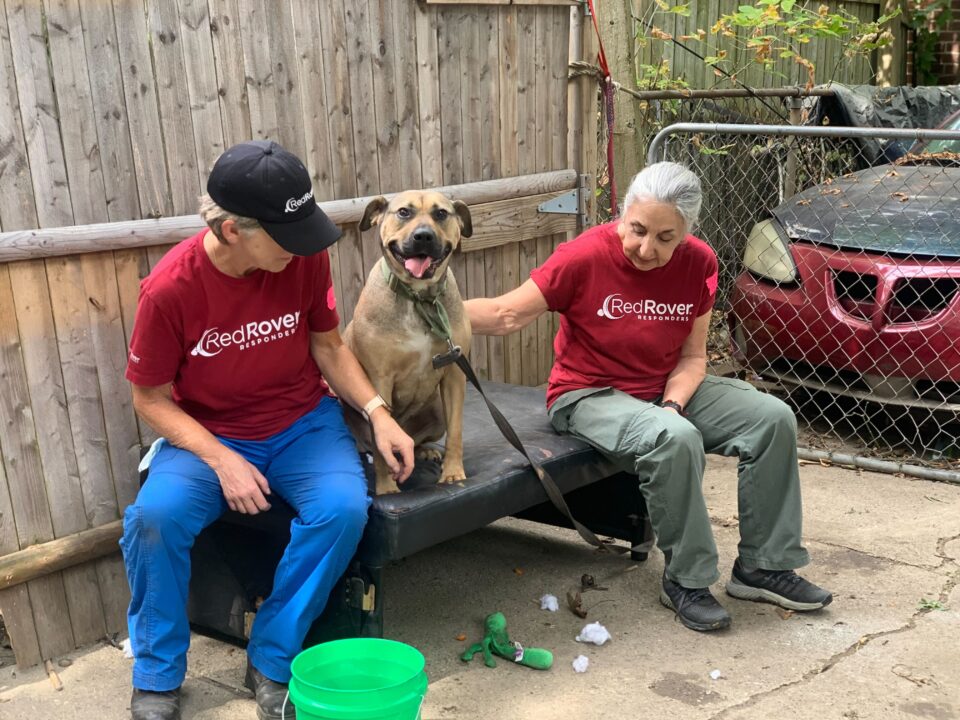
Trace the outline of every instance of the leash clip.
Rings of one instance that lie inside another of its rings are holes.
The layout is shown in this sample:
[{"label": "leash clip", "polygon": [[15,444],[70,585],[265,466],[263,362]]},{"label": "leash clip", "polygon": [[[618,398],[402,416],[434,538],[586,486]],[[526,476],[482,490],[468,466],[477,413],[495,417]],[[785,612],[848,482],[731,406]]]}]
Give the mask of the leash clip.
[{"label": "leash clip", "polygon": [[447,340],[449,349],[446,353],[434,355],[432,359],[432,367],[437,370],[454,363],[462,356],[462,348],[458,345],[454,345],[450,339]]}]

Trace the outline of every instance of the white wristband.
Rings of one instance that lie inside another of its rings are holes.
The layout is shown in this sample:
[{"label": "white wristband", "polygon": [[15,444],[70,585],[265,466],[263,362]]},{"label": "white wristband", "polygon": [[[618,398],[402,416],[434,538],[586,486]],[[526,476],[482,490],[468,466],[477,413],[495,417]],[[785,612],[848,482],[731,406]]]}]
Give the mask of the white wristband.
[{"label": "white wristband", "polygon": [[363,407],[362,412],[364,418],[368,421],[370,421],[370,416],[374,410],[381,406],[386,407],[389,411],[389,407],[381,395],[377,394]]}]

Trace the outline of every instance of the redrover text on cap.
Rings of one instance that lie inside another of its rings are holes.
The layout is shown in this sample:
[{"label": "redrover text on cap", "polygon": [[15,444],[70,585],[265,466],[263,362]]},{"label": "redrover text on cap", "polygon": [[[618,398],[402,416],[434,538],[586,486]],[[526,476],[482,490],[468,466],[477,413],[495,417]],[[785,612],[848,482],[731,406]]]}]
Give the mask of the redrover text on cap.
[{"label": "redrover text on cap", "polygon": [[284,212],[289,213],[294,212],[308,201],[313,198],[313,190],[311,190],[298,199],[296,198],[289,198],[286,203]]}]

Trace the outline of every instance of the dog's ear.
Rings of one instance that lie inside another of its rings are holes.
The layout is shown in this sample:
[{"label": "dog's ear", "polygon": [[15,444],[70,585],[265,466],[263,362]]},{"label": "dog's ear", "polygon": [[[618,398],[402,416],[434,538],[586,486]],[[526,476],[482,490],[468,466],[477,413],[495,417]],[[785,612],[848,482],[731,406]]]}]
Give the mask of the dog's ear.
[{"label": "dog's ear", "polygon": [[467,205],[461,201],[457,200],[453,202],[454,210],[459,219],[461,231],[461,236],[469,238],[472,234],[472,221],[470,211]]},{"label": "dog's ear", "polygon": [[372,199],[367,205],[365,209],[361,220],[359,224],[359,230],[364,231],[379,223],[388,205],[387,199],[381,195]]}]

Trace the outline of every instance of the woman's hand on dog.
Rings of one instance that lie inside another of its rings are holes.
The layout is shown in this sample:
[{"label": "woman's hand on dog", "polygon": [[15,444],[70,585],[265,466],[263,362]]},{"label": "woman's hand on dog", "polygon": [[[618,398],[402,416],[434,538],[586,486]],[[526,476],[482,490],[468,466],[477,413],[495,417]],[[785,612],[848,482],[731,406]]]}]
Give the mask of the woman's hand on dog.
[{"label": "woman's hand on dog", "polygon": [[406,434],[385,408],[381,407],[373,411],[370,418],[376,444],[379,451],[389,468],[394,481],[401,484],[410,476],[414,467],[414,442],[411,437]]},{"label": "woman's hand on dog", "polygon": [[266,497],[271,493],[267,479],[250,463],[236,452],[224,447],[223,451],[212,466],[218,477],[229,508],[241,513],[255,515],[262,511],[269,510],[271,506]]}]

